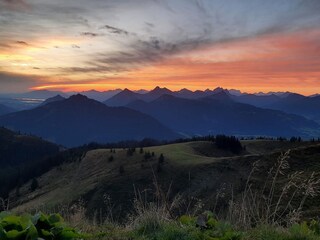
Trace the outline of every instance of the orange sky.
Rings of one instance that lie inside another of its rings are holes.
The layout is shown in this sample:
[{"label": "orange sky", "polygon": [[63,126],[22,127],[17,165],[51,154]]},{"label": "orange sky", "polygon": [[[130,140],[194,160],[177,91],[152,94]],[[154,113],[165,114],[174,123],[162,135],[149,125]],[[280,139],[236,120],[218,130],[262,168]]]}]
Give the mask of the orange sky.
[{"label": "orange sky", "polygon": [[217,44],[213,44],[193,50],[180,53],[157,62],[153,62],[146,66],[118,73],[112,76],[87,81],[85,73],[73,73],[79,80],[74,83],[70,81],[58,80],[52,77],[51,83],[34,87],[33,89],[51,89],[69,91],[81,91],[90,89],[103,90],[119,88],[140,89],[151,89],[158,85],[167,87],[173,90],[188,88],[192,90],[212,88],[219,86],[241,90],[246,92],[291,91],[309,95],[320,91],[320,45],[317,40],[320,39],[320,31],[315,28],[297,32],[265,35],[254,38],[240,40]]},{"label": "orange sky", "polygon": [[17,1],[0,1],[0,31],[0,50],[0,93],[25,91],[41,89],[68,91],[81,91],[93,89],[104,91],[118,88],[141,89],[153,89],[156,85],[176,90],[187,88],[193,90],[221,87],[249,92],[290,91],[308,95],[320,92],[320,13],[320,1],[305,1],[302,5],[300,0],[273,0],[236,1],[210,0],[187,1],[173,0],[153,1],[143,0],[121,1],[82,0],[76,1],[21,0]]}]

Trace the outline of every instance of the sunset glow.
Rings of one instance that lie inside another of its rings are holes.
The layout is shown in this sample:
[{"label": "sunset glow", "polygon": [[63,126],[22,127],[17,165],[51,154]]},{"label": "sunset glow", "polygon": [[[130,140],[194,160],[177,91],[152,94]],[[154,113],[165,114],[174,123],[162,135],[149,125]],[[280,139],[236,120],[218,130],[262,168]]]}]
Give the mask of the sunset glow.
[{"label": "sunset glow", "polygon": [[[275,11],[276,3],[270,4],[266,3],[259,5],[251,1],[241,4],[235,1],[227,7],[218,1],[201,1],[185,4],[181,11],[174,14],[169,10],[183,6],[181,1],[163,1],[163,4],[146,2],[144,12],[138,6],[121,1],[117,4],[109,1],[102,2],[95,0],[100,7],[83,2],[82,6],[77,13],[74,5],[68,4],[63,5],[63,1],[40,3],[30,0],[21,5],[21,1],[5,1],[0,3],[0,14],[5,16],[0,24],[0,31],[8,33],[0,38],[0,80],[4,83],[0,91],[12,91],[14,84],[21,91],[46,89],[68,91],[81,91],[93,89],[101,91],[119,88],[142,89],[151,89],[158,85],[167,87],[173,90],[187,88],[193,90],[219,87],[238,89],[246,92],[293,91],[308,95],[319,92],[320,88],[320,15],[308,3],[301,7],[298,0],[288,1]],[[246,7],[254,9],[261,17],[255,21],[248,21],[257,18],[255,14],[247,13]],[[184,13],[190,11],[192,21],[186,18]],[[48,14],[46,20],[41,17],[44,13]],[[106,14],[114,7],[111,15]],[[16,30],[12,24],[18,24]],[[219,13],[219,20],[214,18]],[[17,76],[20,81],[14,81]],[[156,15],[154,20],[152,13]]]}]

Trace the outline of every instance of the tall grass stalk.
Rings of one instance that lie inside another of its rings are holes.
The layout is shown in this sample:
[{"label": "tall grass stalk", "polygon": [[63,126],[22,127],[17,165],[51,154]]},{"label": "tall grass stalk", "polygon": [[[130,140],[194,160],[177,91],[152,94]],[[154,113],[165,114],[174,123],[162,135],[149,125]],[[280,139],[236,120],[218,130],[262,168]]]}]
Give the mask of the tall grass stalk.
[{"label": "tall grass stalk", "polygon": [[302,171],[298,171],[291,174],[288,173],[290,168],[289,162],[290,156],[290,150],[278,157],[276,162],[269,170],[262,188],[259,190],[259,182],[254,180],[254,174],[261,174],[259,166],[259,161],[255,162],[246,182],[245,187],[240,199],[235,200],[233,194],[229,203],[228,220],[239,227],[246,229],[259,225],[269,225],[274,226],[287,225],[291,225],[300,221],[303,214],[303,208],[307,198],[319,196],[320,190],[320,180],[319,175],[313,172],[308,176]]}]

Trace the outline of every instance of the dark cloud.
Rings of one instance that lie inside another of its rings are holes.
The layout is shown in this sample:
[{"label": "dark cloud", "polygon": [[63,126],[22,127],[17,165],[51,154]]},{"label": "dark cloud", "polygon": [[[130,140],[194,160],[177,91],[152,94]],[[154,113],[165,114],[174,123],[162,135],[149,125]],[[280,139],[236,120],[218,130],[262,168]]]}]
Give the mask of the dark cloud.
[{"label": "dark cloud", "polygon": [[97,65],[93,63],[89,63],[92,64],[87,67],[74,67],[64,68],[60,68],[58,69],[65,73],[98,73],[115,72],[121,72],[126,70],[127,69],[117,67],[115,66],[101,65]]},{"label": "dark cloud", "polygon": [[14,43],[21,45],[23,45],[28,46],[29,44],[27,42],[23,41],[17,41]]},{"label": "dark cloud", "polygon": [[81,47],[75,44],[74,44],[70,46],[73,48],[79,49]]},{"label": "dark cloud", "polygon": [[128,35],[129,33],[128,31],[118,28],[108,25],[104,25],[104,26],[100,28],[102,29],[106,29],[110,32],[114,34],[121,34]]},{"label": "dark cloud", "polygon": [[96,70],[100,72],[107,71],[121,72],[122,71],[131,71],[150,64],[166,59],[175,54],[202,46],[209,43],[209,40],[203,39],[195,39],[175,42],[173,43],[164,41],[154,36],[147,39],[149,40],[144,40],[137,38],[132,42],[128,51],[120,51],[112,53],[104,53],[96,54],[93,59],[91,63],[88,63],[89,66],[95,64],[100,65],[97,67],[90,67],[82,69],[77,69],[78,71],[85,72],[92,72]]},{"label": "dark cloud", "polygon": [[90,32],[81,32],[80,35],[83,36],[94,37],[101,36],[101,34]]}]

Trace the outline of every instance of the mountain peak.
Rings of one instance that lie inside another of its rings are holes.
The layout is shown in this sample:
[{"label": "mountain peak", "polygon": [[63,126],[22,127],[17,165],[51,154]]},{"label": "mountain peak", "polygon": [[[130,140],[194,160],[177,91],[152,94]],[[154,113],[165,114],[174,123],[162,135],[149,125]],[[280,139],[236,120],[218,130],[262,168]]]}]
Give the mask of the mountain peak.
[{"label": "mountain peak", "polygon": [[176,92],[185,93],[192,93],[192,91],[186,88],[183,88],[178,91]]},{"label": "mountain peak", "polygon": [[124,93],[133,93],[133,91],[129,90],[131,89],[126,88],[121,92]]},{"label": "mountain peak", "polygon": [[78,93],[78,94],[70,96],[68,99],[68,100],[73,101],[86,101],[90,99],[86,96]]},{"label": "mountain peak", "polygon": [[61,100],[66,98],[63,97],[59,94],[51,98],[48,99],[56,100],[61,99]]},{"label": "mountain peak", "polygon": [[215,93],[225,92],[226,90],[220,87],[215,88],[212,92]]},{"label": "mountain peak", "polygon": [[172,91],[167,88],[166,87],[162,88],[158,86],[156,87],[148,93],[166,94],[172,93]]},{"label": "mountain peak", "polygon": [[55,102],[62,101],[66,99],[59,94],[53,97],[49,98],[48,98],[44,101],[42,102],[40,106],[43,106],[50,103]]}]

